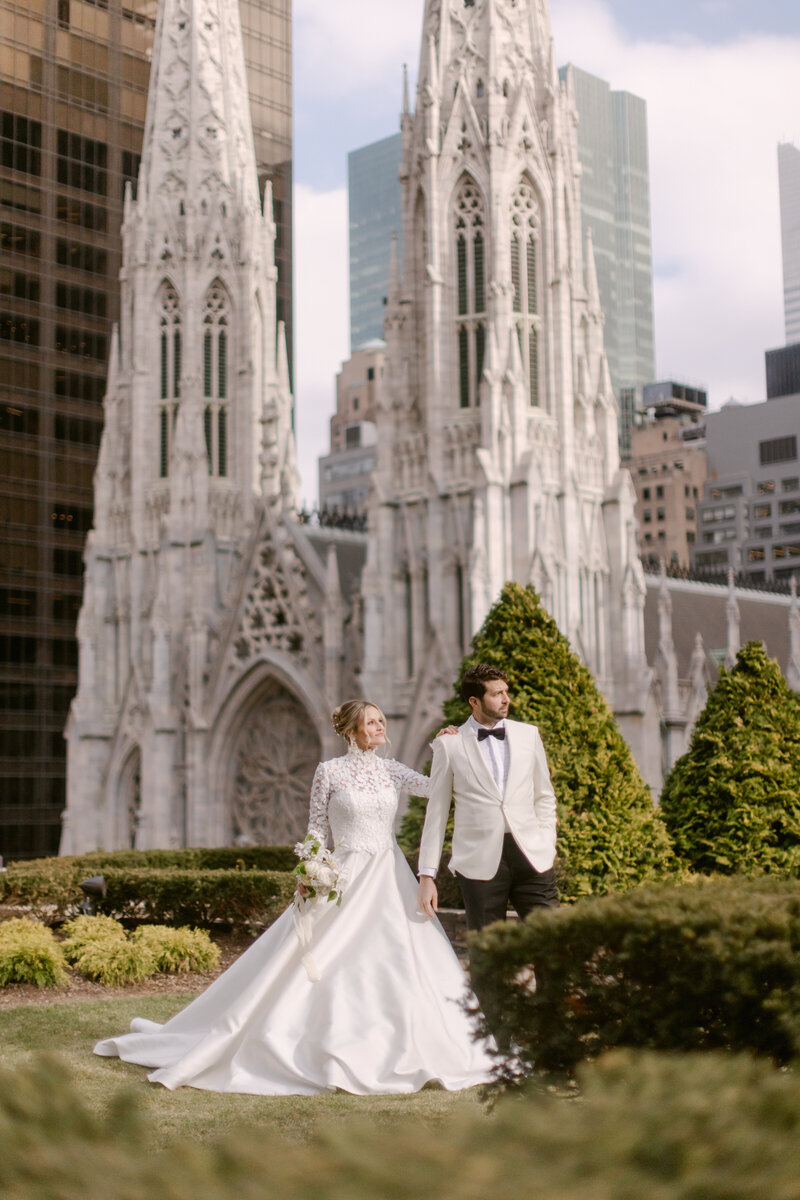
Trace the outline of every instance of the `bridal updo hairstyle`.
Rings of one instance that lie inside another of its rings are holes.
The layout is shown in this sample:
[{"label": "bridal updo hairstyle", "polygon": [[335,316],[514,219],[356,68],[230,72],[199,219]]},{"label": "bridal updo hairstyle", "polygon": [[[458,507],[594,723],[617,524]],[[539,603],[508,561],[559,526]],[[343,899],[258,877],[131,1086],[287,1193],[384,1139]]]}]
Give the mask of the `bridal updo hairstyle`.
[{"label": "bridal updo hairstyle", "polygon": [[362,699],[356,699],[344,702],[333,711],[331,718],[335,732],[349,742],[354,740],[356,732],[367,709],[374,708],[378,712],[386,727],[386,719],[381,709],[370,701]]}]

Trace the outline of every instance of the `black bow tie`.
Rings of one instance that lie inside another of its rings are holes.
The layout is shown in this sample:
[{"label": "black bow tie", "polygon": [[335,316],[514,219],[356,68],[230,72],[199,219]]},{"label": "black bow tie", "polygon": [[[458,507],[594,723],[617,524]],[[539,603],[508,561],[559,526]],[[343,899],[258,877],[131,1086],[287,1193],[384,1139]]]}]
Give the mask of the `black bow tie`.
[{"label": "black bow tie", "polygon": [[496,727],[494,728],[480,728],[477,733],[477,737],[479,742],[491,737],[497,738],[499,740],[505,740],[506,734],[505,727]]}]

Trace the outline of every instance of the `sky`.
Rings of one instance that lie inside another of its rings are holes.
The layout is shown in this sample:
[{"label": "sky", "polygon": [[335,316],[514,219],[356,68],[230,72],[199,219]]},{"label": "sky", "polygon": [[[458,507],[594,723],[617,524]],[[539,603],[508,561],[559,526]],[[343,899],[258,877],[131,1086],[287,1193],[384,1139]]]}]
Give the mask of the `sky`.
[{"label": "sky", "polygon": [[[638,0],[550,0],[557,64],[571,63],[647,100],[649,139],[657,378],[672,378],[707,388],[712,410],[732,398],[754,403],[765,398],[764,351],[784,342],[776,143],[790,140],[800,147],[800,6],[793,0],[671,0],[667,5]],[[328,449],[328,420],[335,408],[335,374],[349,354],[346,173],[348,152],[397,131],[403,63],[407,63],[414,92],[424,0],[338,0],[335,5],[315,0],[294,0],[295,153],[295,296],[296,424],[302,499],[311,504],[317,496],[317,457]]]}]

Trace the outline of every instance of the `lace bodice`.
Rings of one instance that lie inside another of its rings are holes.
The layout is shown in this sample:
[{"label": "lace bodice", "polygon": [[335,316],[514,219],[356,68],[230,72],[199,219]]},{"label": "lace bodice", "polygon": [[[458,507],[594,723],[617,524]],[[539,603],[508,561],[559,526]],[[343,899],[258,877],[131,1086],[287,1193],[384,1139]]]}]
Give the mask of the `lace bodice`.
[{"label": "lace bodice", "polygon": [[352,849],[373,853],[391,846],[399,791],[409,791],[415,795],[429,796],[430,780],[393,759],[381,759],[371,750],[365,752],[352,745],[344,756],[319,763],[311,786],[309,830],[326,842],[331,836],[335,848]]}]

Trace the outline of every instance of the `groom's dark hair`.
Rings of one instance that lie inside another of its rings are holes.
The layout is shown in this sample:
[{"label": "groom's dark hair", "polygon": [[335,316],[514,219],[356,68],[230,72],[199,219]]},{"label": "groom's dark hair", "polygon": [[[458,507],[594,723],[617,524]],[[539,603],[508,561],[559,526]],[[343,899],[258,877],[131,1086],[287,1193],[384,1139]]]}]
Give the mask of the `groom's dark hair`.
[{"label": "groom's dark hair", "polygon": [[508,683],[508,677],[502,670],[486,663],[479,663],[467,670],[462,679],[460,689],[461,698],[467,703],[471,696],[482,700],[488,682],[498,680]]}]

